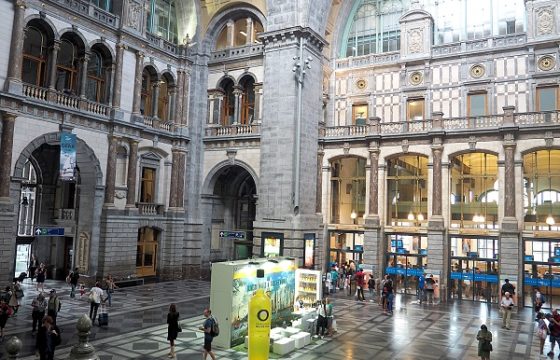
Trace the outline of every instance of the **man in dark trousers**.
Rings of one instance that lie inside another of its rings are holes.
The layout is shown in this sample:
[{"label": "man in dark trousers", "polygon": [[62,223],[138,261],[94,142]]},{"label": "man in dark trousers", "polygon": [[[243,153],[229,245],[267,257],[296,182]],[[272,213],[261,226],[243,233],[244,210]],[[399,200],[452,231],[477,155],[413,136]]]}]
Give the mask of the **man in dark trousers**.
[{"label": "man in dark trousers", "polygon": [[77,287],[80,276],[78,267],[77,267],[69,274],[70,280],[71,289],[70,296],[71,298],[75,298],[75,291]]}]

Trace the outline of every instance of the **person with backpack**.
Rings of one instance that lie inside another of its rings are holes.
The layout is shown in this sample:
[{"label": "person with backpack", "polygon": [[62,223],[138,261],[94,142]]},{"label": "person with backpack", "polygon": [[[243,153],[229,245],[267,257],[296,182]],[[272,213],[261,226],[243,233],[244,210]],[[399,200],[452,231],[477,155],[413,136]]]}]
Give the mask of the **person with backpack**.
[{"label": "person with backpack", "polygon": [[44,318],[46,310],[48,306],[48,303],[43,294],[39,293],[37,297],[33,300],[31,305],[32,307],[32,332],[33,336],[36,332],[36,329],[41,326],[42,319]]},{"label": "person with backpack", "polygon": [[42,325],[39,329],[36,340],[36,351],[40,358],[40,360],[55,360],[54,354],[56,346],[60,345],[61,341],[60,329],[54,324],[52,317],[46,316],[43,320]]},{"label": "person with backpack", "polygon": [[534,300],[535,312],[538,313],[540,312],[542,306],[546,301],[546,300],[545,296],[541,293],[539,288],[535,288],[534,291]]},{"label": "person with backpack", "polygon": [[55,289],[51,289],[50,292],[47,309],[47,315],[51,317],[54,325],[56,325],[56,323],[57,315],[61,308],[61,303],[58,297]]},{"label": "person with backpack", "polygon": [[216,320],[212,317],[210,308],[206,308],[203,313],[205,318],[206,318],[201,328],[204,332],[203,359],[206,360],[208,355],[214,360],[216,359],[214,352],[212,350],[211,345],[213,338],[218,335],[215,332],[217,325]]},{"label": "person with backpack", "polygon": [[69,283],[71,286],[70,298],[75,298],[75,292],[78,285],[79,277],[80,279],[79,269],[77,266],[68,276]]}]

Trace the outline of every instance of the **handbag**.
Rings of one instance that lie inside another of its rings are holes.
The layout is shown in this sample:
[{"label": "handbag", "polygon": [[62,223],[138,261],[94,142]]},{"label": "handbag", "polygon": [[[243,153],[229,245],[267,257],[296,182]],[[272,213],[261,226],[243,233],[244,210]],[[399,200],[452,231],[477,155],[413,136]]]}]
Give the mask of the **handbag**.
[{"label": "handbag", "polygon": [[93,292],[91,292],[88,298],[88,300],[90,303],[94,303],[95,301],[95,296]]},{"label": "handbag", "polygon": [[481,350],[489,352],[493,351],[492,343],[486,340],[482,342]]},{"label": "handbag", "polygon": [[180,324],[178,324],[177,327],[177,332],[180,332],[178,333],[182,332],[182,328]]}]

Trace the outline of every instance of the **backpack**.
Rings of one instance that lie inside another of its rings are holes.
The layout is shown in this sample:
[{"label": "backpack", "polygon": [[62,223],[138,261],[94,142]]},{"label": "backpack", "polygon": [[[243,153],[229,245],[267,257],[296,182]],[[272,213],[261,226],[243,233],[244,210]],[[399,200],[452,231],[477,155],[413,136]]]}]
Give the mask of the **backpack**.
[{"label": "backpack", "polygon": [[213,338],[214,337],[218,336],[220,332],[219,325],[217,321],[213,316],[212,318],[212,322],[210,334]]}]

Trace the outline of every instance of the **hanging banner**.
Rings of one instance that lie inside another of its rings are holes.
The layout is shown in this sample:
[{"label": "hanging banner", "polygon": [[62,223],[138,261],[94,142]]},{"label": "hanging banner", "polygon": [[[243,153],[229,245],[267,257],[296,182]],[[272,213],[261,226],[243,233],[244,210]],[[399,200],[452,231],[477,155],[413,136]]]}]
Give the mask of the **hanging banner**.
[{"label": "hanging banner", "polygon": [[76,162],[76,135],[71,133],[66,132],[62,132],[60,140],[60,153],[59,176],[60,180],[65,181],[73,181],[75,172]]}]

